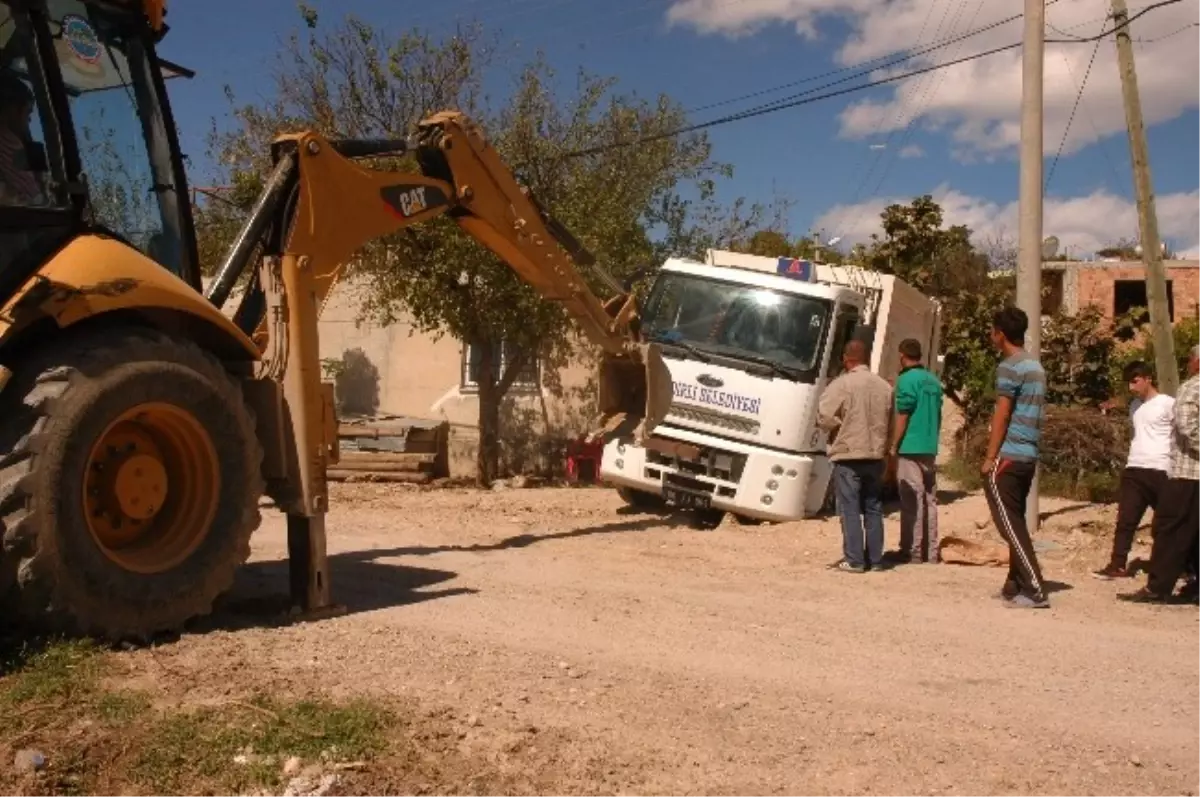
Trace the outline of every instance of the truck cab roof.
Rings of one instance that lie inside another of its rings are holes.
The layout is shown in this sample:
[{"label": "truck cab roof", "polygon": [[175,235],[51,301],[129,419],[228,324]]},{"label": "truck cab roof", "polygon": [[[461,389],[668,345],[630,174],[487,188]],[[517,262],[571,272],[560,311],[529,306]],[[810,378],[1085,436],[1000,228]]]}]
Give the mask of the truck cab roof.
[{"label": "truck cab roof", "polygon": [[763,271],[744,268],[712,265],[684,258],[668,258],[662,265],[662,272],[685,274],[790,293],[816,297],[830,301],[852,304],[861,307],[863,302],[862,295],[845,287],[797,279]]}]

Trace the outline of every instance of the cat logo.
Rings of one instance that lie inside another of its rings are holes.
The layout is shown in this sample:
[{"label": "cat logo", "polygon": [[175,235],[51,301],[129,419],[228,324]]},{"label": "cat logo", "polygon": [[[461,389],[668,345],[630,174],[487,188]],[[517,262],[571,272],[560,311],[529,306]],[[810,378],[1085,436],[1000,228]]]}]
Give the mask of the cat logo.
[{"label": "cat logo", "polygon": [[447,205],[447,199],[443,191],[436,186],[402,184],[385,187],[381,191],[381,197],[391,211],[398,217],[406,220],[429,210]]},{"label": "cat logo", "polygon": [[399,194],[397,198],[400,211],[403,216],[407,217],[411,217],[426,209],[425,192],[425,187],[417,187]]}]

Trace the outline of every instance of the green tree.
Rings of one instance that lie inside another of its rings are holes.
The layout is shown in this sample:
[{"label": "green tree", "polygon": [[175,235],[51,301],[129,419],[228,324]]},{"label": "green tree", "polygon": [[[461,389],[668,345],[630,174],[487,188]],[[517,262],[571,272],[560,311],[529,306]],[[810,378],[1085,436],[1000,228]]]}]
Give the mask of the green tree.
[{"label": "green tree", "polygon": [[[266,173],[269,140],[280,130],[309,128],[337,137],[401,137],[430,112],[457,107],[481,124],[502,157],[540,200],[619,278],[668,250],[686,251],[713,240],[739,236],[756,211],[737,202],[732,213],[715,213],[715,180],[730,172],[712,159],[705,135],[663,136],[684,123],[683,108],[665,96],[651,100],[618,93],[615,80],[579,73],[569,98],[556,94],[556,74],[540,58],[522,68],[510,95],[498,102],[483,92],[483,76],[495,68],[496,50],[477,26],[440,40],[418,30],[392,35],[351,17],[324,32],[312,10],[302,9],[309,31],[294,34],[280,53],[269,103],[234,105],[235,129],[215,132],[211,140],[215,160],[228,168],[227,182],[250,189],[260,186]],[[479,347],[480,449],[477,463],[480,481],[487,482],[497,473],[501,402],[517,377],[536,357],[548,376],[575,353],[580,340],[559,305],[541,299],[505,265],[443,218],[366,245],[354,267],[357,277],[369,283],[363,315],[386,324],[405,314],[422,332],[445,334]],[[409,158],[374,162],[376,167],[415,170]],[[660,138],[634,146],[616,146],[654,135]],[[600,148],[586,157],[568,157],[573,151]],[[689,188],[699,195],[699,201],[682,198]],[[503,373],[495,355],[504,346]],[[207,229],[229,231],[215,223]]]},{"label": "green tree", "polygon": [[894,274],[941,303],[943,324],[941,350],[944,357],[943,379],[948,396],[963,409],[968,422],[985,413],[992,394],[992,373],[997,360],[989,339],[993,313],[1013,298],[1014,278],[995,273],[989,258],[975,249],[970,240],[970,230],[961,224],[945,228],[942,209],[928,194],[913,199],[908,205],[891,204],[881,213],[882,235],[872,235],[870,244],[860,250],[857,259],[865,267],[884,273]]}]

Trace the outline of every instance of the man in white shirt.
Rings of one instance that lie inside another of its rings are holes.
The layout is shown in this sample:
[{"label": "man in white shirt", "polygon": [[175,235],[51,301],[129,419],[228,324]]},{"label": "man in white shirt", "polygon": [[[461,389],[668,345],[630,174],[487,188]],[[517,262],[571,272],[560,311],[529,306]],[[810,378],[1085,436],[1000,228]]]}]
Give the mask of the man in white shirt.
[{"label": "man in white shirt", "polygon": [[1157,391],[1152,370],[1145,362],[1129,363],[1123,374],[1134,397],[1130,407],[1133,432],[1127,462],[1121,477],[1117,518],[1110,564],[1092,573],[1095,577],[1106,580],[1128,577],[1127,562],[1135,534],[1147,508],[1157,509],[1159,497],[1167,480],[1173,430],[1175,398]]}]

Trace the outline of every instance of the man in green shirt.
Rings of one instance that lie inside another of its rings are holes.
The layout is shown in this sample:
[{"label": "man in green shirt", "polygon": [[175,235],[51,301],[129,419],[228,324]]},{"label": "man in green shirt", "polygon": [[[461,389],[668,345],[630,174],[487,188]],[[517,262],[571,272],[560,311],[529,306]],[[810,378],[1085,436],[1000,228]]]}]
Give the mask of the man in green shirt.
[{"label": "man in green shirt", "polygon": [[943,394],[943,389],[939,379],[922,365],[922,346],[916,339],[906,339],[899,345],[899,356],[902,369],[895,386],[895,407],[890,455],[898,458],[896,472],[901,501],[901,521],[900,558],[903,562],[939,562],[936,487],[936,457],[938,452]]}]

